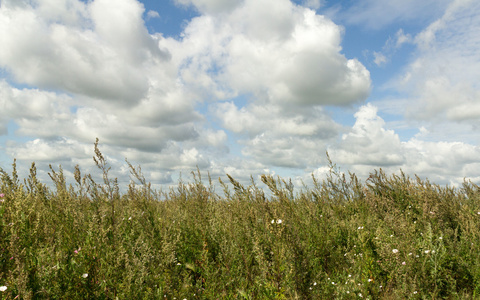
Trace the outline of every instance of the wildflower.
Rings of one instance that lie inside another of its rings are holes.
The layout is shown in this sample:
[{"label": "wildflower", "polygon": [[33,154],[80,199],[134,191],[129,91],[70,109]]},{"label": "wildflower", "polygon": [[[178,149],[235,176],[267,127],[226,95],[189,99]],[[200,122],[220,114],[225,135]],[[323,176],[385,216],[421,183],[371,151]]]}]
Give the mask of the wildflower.
[{"label": "wildflower", "polygon": [[427,254],[431,251],[429,250],[426,250],[424,251],[426,255]]},{"label": "wildflower", "polygon": [[417,294],[417,291],[412,292],[415,294]]},{"label": "wildflower", "polygon": [[358,230],[365,229],[363,228],[365,227],[362,226],[358,227]]},{"label": "wildflower", "polygon": [[83,278],[87,278],[88,277],[88,273],[84,273],[82,276]]},{"label": "wildflower", "polygon": [[[7,286],[0,286],[0,291],[3,292],[7,290]],[[4,195],[2,194],[0,194],[0,195]]]},{"label": "wildflower", "polygon": [[332,285],[335,285],[334,281],[333,283],[332,281]]},{"label": "wildflower", "polygon": [[315,282],[312,284],[315,286],[318,284]]},{"label": "wildflower", "polygon": [[276,223],[279,224],[283,223],[282,222],[281,218],[280,220],[279,218]]},{"label": "wildflower", "polygon": [[394,249],[391,251],[395,254],[399,252],[399,250],[398,249]]},{"label": "wildflower", "polygon": [[349,294],[351,292],[348,291],[345,293]]},{"label": "wildflower", "polygon": [[411,256],[413,253],[410,252],[408,255]]},{"label": "wildflower", "polygon": [[403,260],[402,265],[406,265],[406,262],[404,261]]},{"label": "wildflower", "polygon": [[476,213],[478,214],[479,215],[480,215],[480,211]]},{"label": "wildflower", "polygon": [[349,279],[352,275],[350,274],[348,275]]},{"label": "wildflower", "polygon": [[275,220],[273,218],[271,221],[271,224],[274,224],[275,222]]},{"label": "wildflower", "polygon": [[4,193],[0,193],[0,198],[2,198],[6,195]]},{"label": "wildflower", "polygon": [[390,235],[391,239],[394,235],[392,235],[394,234]]},{"label": "wildflower", "polygon": [[368,281],[369,282],[373,281],[373,279],[369,278]]},{"label": "wildflower", "polygon": [[363,298],[363,297],[362,293],[360,293],[357,295],[361,298]]}]

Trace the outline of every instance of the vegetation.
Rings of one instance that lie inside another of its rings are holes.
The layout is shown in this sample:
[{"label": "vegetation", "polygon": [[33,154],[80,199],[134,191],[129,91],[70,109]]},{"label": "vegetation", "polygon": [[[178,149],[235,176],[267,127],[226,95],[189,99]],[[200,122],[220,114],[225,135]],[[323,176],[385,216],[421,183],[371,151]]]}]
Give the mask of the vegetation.
[{"label": "vegetation", "polygon": [[126,193],[120,193],[117,182],[108,178],[108,165],[95,144],[95,161],[103,173],[103,183],[97,184],[90,175],[82,176],[78,167],[75,171],[75,184],[68,185],[61,169],[49,172],[56,188],[50,188],[38,181],[34,163],[29,177],[22,181],[18,178],[14,162],[12,175],[2,171],[0,191],[0,298],[5,299],[358,299],[478,299],[480,295],[480,187],[471,182],[465,182],[461,188],[442,187],[417,178],[411,179],[404,175],[388,176],[382,171],[376,171],[362,184],[354,174],[341,175],[332,163],[329,178],[321,182],[315,179],[313,187],[295,191],[291,182],[269,176],[262,176],[262,182],[270,191],[266,193],[252,181],[250,186],[243,186],[229,175],[230,183],[220,182],[224,189],[221,195],[215,191],[211,178],[204,183],[199,172],[193,174],[193,183],[180,182],[177,187],[166,192],[155,192],[144,178],[139,167],[130,166],[137,183],[131,182]]}]

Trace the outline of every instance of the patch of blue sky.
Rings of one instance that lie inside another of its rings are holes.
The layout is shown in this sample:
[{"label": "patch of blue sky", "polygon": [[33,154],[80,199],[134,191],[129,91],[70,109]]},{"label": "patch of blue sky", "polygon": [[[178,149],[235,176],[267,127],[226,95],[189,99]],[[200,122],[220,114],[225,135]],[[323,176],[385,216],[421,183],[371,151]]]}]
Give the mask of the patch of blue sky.
[{"label": "patch of blue sky", "polygon": [[[143,0],[142,2],[145,8],[145,13],[144,17],[146,26],[151,34],[160,33],[164,36],[167,37],[179,38],[185,27],[188,21],[197,16],[199,16],[199,13],[190,7],[178,6],[171,0]],[[159,13],[157,17],[154,13],[148,14],[150,11]]]}]

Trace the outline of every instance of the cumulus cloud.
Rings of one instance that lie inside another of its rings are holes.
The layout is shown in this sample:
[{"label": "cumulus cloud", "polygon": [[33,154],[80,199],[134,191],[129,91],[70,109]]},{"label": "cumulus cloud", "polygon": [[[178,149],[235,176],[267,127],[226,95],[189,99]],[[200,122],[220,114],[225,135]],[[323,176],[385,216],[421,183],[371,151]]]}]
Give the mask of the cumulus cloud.
[{"label": "cumulus cloud", "polygon": [[297,6],[286,0],[276,1],[274,6],[269,5],[269,0],[254,1],[248,0],[230,14],[216,17],[205,15],[192,20],[185,30],[182,45],[196,50],[196,55],[188,59],[182,67],[181,72],[184,82],[213,97],[226,98],[240,94],[253,94],[258,97],[267,98],[274,102],[286,104],[317,105],[329,104],[336,105],[345,105],[365,100],[370,91],[370,73],[358,60],[345,58],[340,52],[341,28],[329,20],[309,9]]},{"label": "cumulus cloud", "polygon": [[266,165],[293,168],[304,168],[310,165],[315,165],[324,160],[324,152],[317,149],[325,148],[326,144],[335,139],[342,127],[330,118],[322,108],[299,108],[287,110],[277,106],[262,106],[253,104],[240,108],[233,103],[221,103],[217,108],[216,115],[222,122],[223,127],[237,134],[239,141],[244,147],[242,153],[246,156],[254,159]]},{"label": "cumulus cloud", "polygon": [[434,120],[438,122],[462,122],[474,125],[480,116],[480,107],[477,101],[480,95],[480,86],[477,79],[480,75],[478,65],[480,61],[479,49],[480,39],[477,33],[480,28],[480,22],[477,17],[480,12],[480,4],[475,1],[453,1],[443,16],[431,24],[416,36],[414,40],[419,52],[417,56],[402,75],[395,83],[398,90],[409,94],[415,100],[406,111],[407,116],[414,119],[427,120]]},{"label": "cumulus cloud", "polygon": [[[198,168],[208,171],[215,178],[227,173],[248,184],[250,174],[275,173],[275,169],[325,173],[325,148],[330,149],[333,160],[353,167],[353,171],[364,174],[379,166],[395,171],[401,168],[428,175],[433,172],[445,180],[463,175],[477,176],[478,147],[467,143],[449,142],[440,143],[426,139],[433,134],[430,127],[414,138],[403,142],[379,115],[376,106],[362,105],[355,115],[356,121],[351,128],[338,124],[325,106],[352,107],[365,101],[371,90],[370,73],[361,63],[342,54],[343,28],[313,10],[322,5],[322,1],[304,1],[304,7],[285,0],[176,0],[177,5],[195,6],[200,15],[186,22],[183,31],[177,38],[164,38],[161,33],[149,34],[142,18],[157,17],[154,11],[145,12],[143,5],[135,0],[120,0],[113,5],[107,0],[35,1],[3,1],[0,10],[0,66],[5,78],[0,80],[0,103],[4,110],[0,118],[0,132],[9,139],[2,151],[23,161],[53,162],[72,168],[77,163],[93,171],[91,159],[95,138],[100,137],[100,148],[107,156],[117,177],[129,175],[123,163],[125,156],[134,164],[141,164],[147,178],[167,185],[173,183],[176,172]],[[445,54],[454,47],[447,43],[448,29],[439,23],[414,38],[423,55],[407,70],[410,76],[403,86],[414,85],[426,118],[434,113],[458,122],[477,118],[478,87],[471,78],[477,78],[477,70],[464,64],[465,85],[449,72],[437,72],[433,65],[443,57],[444,65],[451,66]],[[467,50],[454,50],[452,62],[462,62],[460,57],[479,58],[472,49],[479,39],[471,31],[462,36],[469,39]],[[439,148],[443,156],[454,155],[458,158],[449,165],[453,170],[439,170],[443,160],[433,154]],[[402,31],[398,31],[391,43],[394,48],[415,40]],[[452,9],[451,16],[442,22],[458,21],[456,10]],[[446,99],[456,97],[458,106],[453,107]],[[378,52],[379,63],[390,57]],[[425,81],[420,81],[422,68],[427,74]],[[427,99],[436,99],[438,105],[430,105]],[[12,123],[16,129],[13,134],[7,131]],[[433,49],[434,55],[426,55]]]},{"label": "cumulus cloud", "polygon": [[98,0],[86,4],[76,0],[70,0],[57,7],[54,1],[34,1],[19,8],[7,2],[0,7],[0,39],[2,46],[0,53],[0,66],[8,70],[17,82],[48,89],[58,89],[103,100],[113,100],[128,104],[145,95],[148,90],[148,79],[142,71],[141,65],[149,59],[164,60],[168,58],[168,53],[161,51],[144,26],[142,18],[143,6],[134,0],[119,0],[114,7],[107,1]]},{"label": "cumulus cloud", "polygon": [[[429,141],[430,132],[424,127],[419,128],[419,134],[405,141],[401,141],[397,133],[390,129],[386,129],[386,123],[378,114],[377,108],[370,103],[361,107],[355,115],[356,121],[348,133],[344,134],[341,142],[328,150],[333,161],[343,166],[348,166],[348,170],[354,172],[361,178],[365,179],[373,169],[380,167],[388,173],[398,173],[401,169],[408,174],[416,174],[423,178],[428,178],[432,181],[441,184],[460,185],[465,178],[477,181],[480,177],[480,173],[477,169],[480,165],[480,147],[468,143],[458,142]],[[326,170],[321,168],[313,172],[321,176]]]},{"label": "cumulus cloud", "polygon": [[335,152],[333,158],[340,163],[352,165],[363,165],[378,166],[401,165],[404,160],[399,136],[392,130],[387,130],[384,128],[385,124],[384,120],[377,115],[377,108],[370,104],[365,105],[367,106],[362,106],[359,111],[355,114],[356,121],[349,133],[343,135],[341,143],[339,145],[339,150]]}]

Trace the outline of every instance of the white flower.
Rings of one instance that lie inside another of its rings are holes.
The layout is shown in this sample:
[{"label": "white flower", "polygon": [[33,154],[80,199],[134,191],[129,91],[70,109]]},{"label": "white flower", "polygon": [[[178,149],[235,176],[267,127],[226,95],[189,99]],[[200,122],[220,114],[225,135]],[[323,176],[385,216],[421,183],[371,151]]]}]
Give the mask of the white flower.
[{"label": "white flower", "polygon": [[315,286],[318,284],[315,282],[312,284]]},{"label": "white flower", "polygon": [[363,298],[363,297],[362,293],[360,293],[357,295],[361,298]]},{"label": "white flower", "polygon": [[412,292],[415,294],[417,294],[417,291]]},{"label": "white flower", "polygon": [[3,292],[7,290],[7,286],[0,286],[0,291]]},{"label": "white flower", "polygon": [[480,215],[480,211],[476,213],[478,214],[479,215]]},{"label": "white flower", "polygon": [[358,227],[358,230],[365,229],[363,228],[365,227],[362,226]]},{"label": "white flower", "polygon": [[281,224],[282,222],[281,218],[280,220],[279,218],[277,221],[277,224]]},{"label": "white flower", "polygon": [[88,276],[87,272],[86,274],[85,272],[82,276],[83,278],[87,278]]},{"label": "white flower", "polygon": [[391,251],[395,254],[399,252],[399,250],[398,249],[394,249]]},{"label": "white flower", "polygon": [[349,279],[352,275],[350,274],[348,275]]},{"label": "white flower", "polygon": [[424,251],[426,255],[427,254],[431,251],[429,250],[426,250]]},{"label": "white flower", "polygon": [[273,218],[271,221],[271,224],[274,224],[275,222],[275,220]]},{"label": "white flower", "polygon": [[373,280],[369,278],[368,281],[369,282],[371,282]]}]

